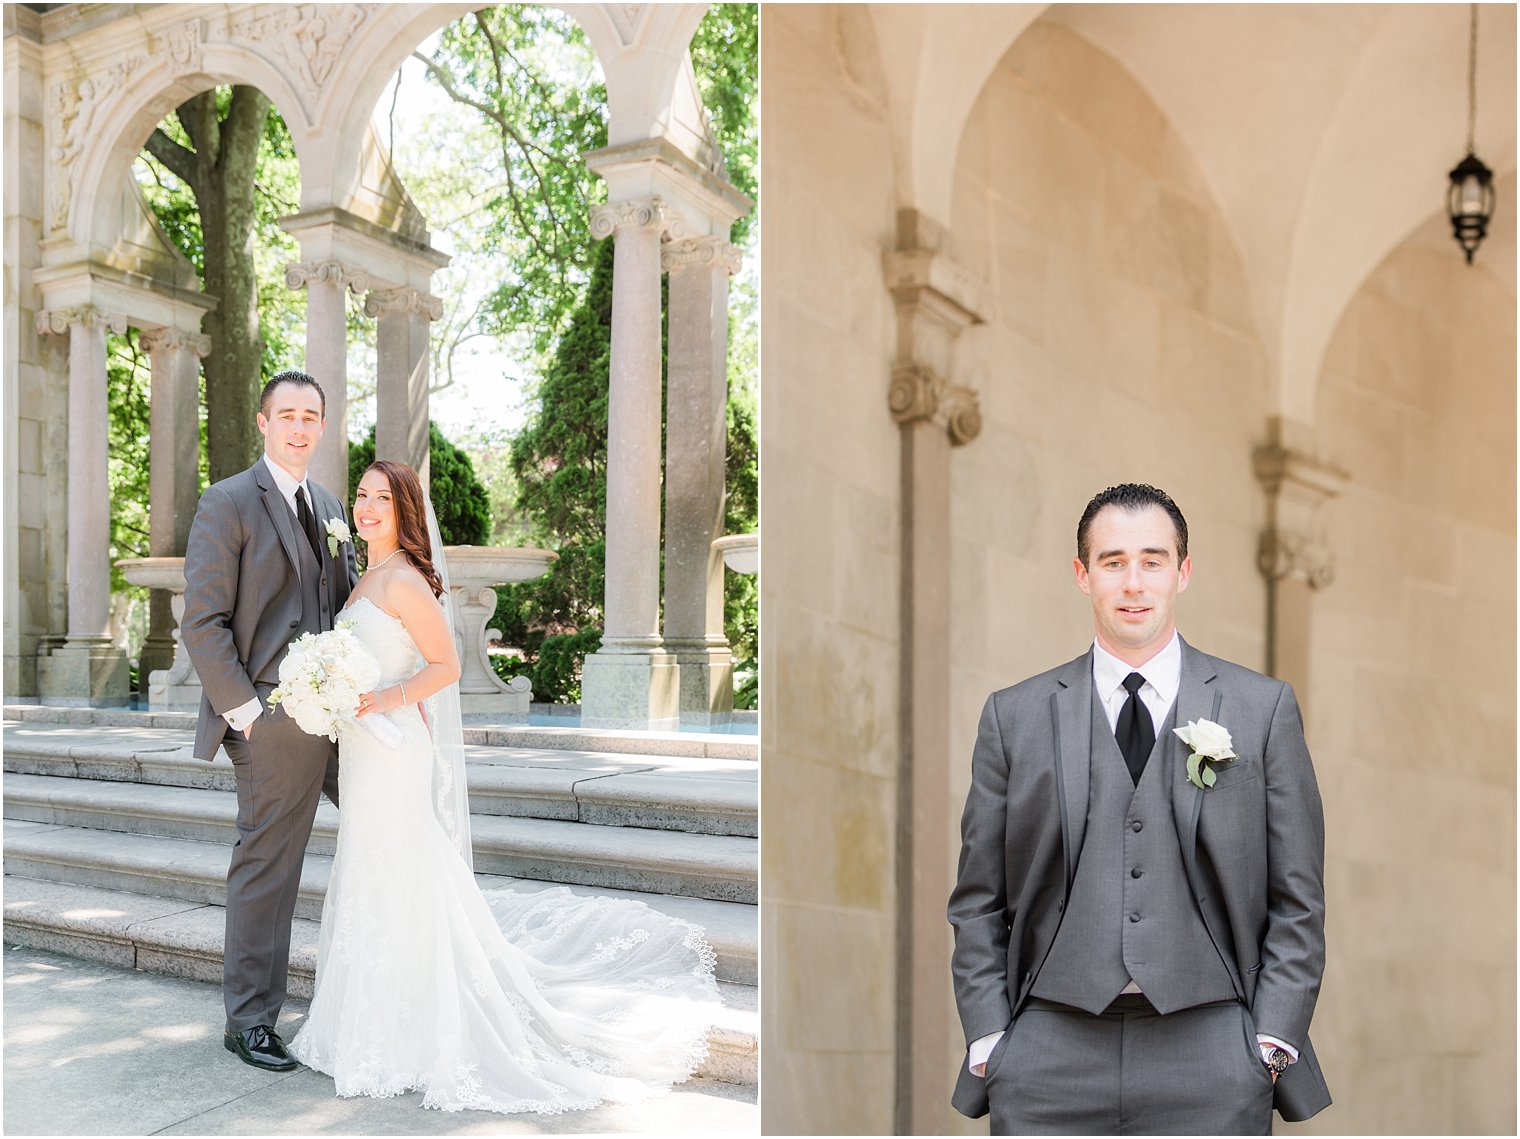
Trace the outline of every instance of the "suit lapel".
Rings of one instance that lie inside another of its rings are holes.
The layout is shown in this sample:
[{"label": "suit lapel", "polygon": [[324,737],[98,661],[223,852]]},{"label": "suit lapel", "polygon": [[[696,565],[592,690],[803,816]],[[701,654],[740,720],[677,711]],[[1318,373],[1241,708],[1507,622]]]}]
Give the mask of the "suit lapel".
[{"label": "suit lapel", "polygon": [[[1179,637],[1182,653],[1182,673],[1176,708],[1175,725],[1180,728],[1200,719],[1218,720],[1222,692],[1215,683],[1216,674],[1208,658]],[[1172,749],[1173,762],[1169,767],[1175,774],[1172,787],[1174,817],[1185,863],[1191,878],[1195,849],[1198,819],[1206,792],[1193,785],[1186,777],[1186,764],[1190,749],[1173,733],[1167,743]]]},{"label": "suit lapel", "polygon": [[[253,469],[255,479],[262,491],[263,503],[275,527],[283,548],[298,576],[300,572],[300,559],[295,522],[287,502],[275,483],[264,461],[259,459]],[[305,543],[304,535],[300,540]]]},{"label": "suit lapel", "polygon": [[1082,847],[1088,810],[1090,779],[1093,681],[1091,651],[1071,662],[1060,672],[1052,699],[1053,730],[1057,741],[1056,776],[1061,791],[1066,881],[1068,890],[1074,877],[1077,857]]}]

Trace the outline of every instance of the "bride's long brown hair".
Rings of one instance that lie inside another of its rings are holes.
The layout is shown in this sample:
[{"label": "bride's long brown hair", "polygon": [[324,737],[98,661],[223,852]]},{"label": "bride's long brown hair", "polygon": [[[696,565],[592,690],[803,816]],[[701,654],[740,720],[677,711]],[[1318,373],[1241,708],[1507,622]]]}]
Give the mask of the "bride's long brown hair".
[{"label": "bride's long brown hair", "polygon": [[433,554],[426,521],[426,503],[422,486],[414,469],[404,463],[388,460],[375,460],[363,472],[378,471],[388,480],[396,521],[398,543],[407,561],[421,574],[436,597],[441,597],[443,590],[442,581],[433,564]]}]

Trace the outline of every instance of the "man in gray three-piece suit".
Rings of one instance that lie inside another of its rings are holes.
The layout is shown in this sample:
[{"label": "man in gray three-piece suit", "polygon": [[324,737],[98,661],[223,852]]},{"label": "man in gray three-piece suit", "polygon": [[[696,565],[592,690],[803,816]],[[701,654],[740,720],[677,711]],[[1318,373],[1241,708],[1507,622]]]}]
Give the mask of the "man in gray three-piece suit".
[{"label": "man in gray three-piece suit", "polygon": [[[358,578],[343,503],[305,477],[325,425],[325,397],[315,379],[292,370],[273,377],[262,391],[258,423],[266,441],[264,455],[248,470],[212,485],[203,494],[189,534],[185,562],[187,586],[181,637],[204,687],[193,754],[210,762],[224,746],[233,764],[237,786],[239,836],[228,871],[224,956],[225,1048],[256,1067],[282,1071],[297,1067],[274,1028],[286,993],[291,928],[304,855],[321,791],[337,803],[337,749],[327,738],[307,735],[280,709],[265,704],[290,642],[303,633],[329,630]],[[346,529],[333,534],[328,524],[341,522]]]},{"label": "man in gray three-piece suit", "polygon": [[[1272,1108],[1288,1121],[1306,1120],[1331,1102],[1308,1035],[1324,965],[1323,816],[1297,703],[1289,685],[1197,651],[1176,634],[1173,609],[1191,574],[1186,523],[1171,497],[1149,486],[1125,484],[1097,494],[1079,521],[1075,579],[1094,607],[1095,642],[1087,653],[1058,668],[991,695],[982,713],[962,827],[963,846],[948,915],[955,930],[954,987],[968,1047],[952,1103],[973,1118],[991,1112],[995,1134],[1270,1134]],[[1208,720],[1188,745],[1173,730]]]}]

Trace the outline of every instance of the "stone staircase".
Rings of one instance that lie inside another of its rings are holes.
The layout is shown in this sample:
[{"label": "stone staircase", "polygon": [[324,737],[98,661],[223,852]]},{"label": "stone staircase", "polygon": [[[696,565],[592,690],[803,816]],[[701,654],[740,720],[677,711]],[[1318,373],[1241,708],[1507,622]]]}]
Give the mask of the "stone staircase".
[{"label": "stone staircase", "polygon": [[[725,1009],[700,1076],[754,1085],[758,1071],[757,748],[755,737],[582,731],[577,728],[466,728],[476,878],[488,898],[496,891],[554,888],[632,898],[703,927],[716,952]],[[226,871],[237,818],[233,772],[224,755],[211,765],[190,756],[193,715],[7,704],[4,709],[4,941],[220,984]],[[316,962],[317,926],[331,868],[339,812],[323,799],[308,846],[293,931],[290,992],[309,999]]]}]

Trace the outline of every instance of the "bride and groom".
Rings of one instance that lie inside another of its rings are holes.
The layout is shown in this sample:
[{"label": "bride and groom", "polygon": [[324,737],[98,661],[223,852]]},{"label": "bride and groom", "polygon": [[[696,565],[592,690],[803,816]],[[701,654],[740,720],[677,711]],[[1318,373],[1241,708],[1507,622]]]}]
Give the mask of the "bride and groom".
[{"label": "bride and groom", "polygon": [[[236,772],[238,836],[228,871],[224,973],[225,1047],[250,1065],[280,1072],[304,1064],[333,1076],[338,1095],[389,1096],[422,1089],[425,1107],[552,1113],[642,1098],[688,1077],[701,1059],[717,1000],[711,952],[699,930],[635,902],[578,897],[562,889],[495,895],[489,905],[473,880],[457,686],[459,673],[441,544],[420,482],[410,466],[382,461],[370,465],[356,491],[353,522],[368,548],[368,570],[360,576],[342,502],[305,477],[324,428],[325,396],[312,376],[289,370],[274,377],[262,392],[258,421],[266,451],[252,468],[206,489],[188,537],[182,638],[204,686],[193,754],[208,761],[224,746]],[[361,730],[343,730],[338,744],[303,732],[282,709],[266,703],[291,640],[330,629],[341,617],[381,664],[382,680],[360,698],[359,717],[383,712],[402,734],[394,747]],[[315,991],[308,1017],[287,1048],[275,1028],[286,993],[289,948],[304,854],[321,792],[341,808],[337,844],[322,915]]]}]

